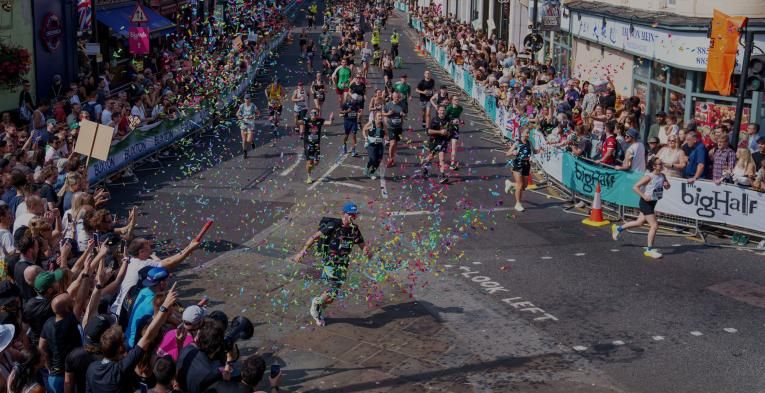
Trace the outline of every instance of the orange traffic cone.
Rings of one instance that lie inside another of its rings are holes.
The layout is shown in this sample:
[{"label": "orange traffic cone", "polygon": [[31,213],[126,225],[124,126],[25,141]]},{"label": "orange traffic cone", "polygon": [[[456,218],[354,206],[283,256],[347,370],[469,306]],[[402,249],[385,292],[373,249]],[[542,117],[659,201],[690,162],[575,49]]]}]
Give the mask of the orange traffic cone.
[{"label": "orange traffic cone", "polygon": [[528,179],[527,182],[526,190],[534,190],[538,188],[534,183],[533,177],[533,173],[529,173]]},{"label": "orange traffic cone", "polygon": [[601,227],[610,224],[610,222],[603,219],[603,215],[601,201],[601,188],[599,182],[596,187],[596,191],[594,196],[590,213],[590,216],[582,221],[583,224],[595,227]]}]

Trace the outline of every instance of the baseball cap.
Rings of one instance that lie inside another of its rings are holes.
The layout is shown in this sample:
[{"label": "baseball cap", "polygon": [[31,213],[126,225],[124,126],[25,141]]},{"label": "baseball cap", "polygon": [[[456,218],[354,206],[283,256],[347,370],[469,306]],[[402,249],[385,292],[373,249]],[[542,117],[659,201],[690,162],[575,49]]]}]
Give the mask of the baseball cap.
[{"label": "baseball cap", "polygon": [[183,322],[195,325],[201,322],[204,318],[206,314],[205,310],[197,305],[193,305],[186,308],[183,313],[182,318]]},{"label": "baseball cap", "polygon": [[666,112],[662,111],[658,111],[660,112],[657,112],[655,116],[660,117],[665,117],[667,116]]},{"label": "baseball cap", "polygon": [[57,122],[56,120],[51,118],[46,121],[46,125],[47,124],[51,125],[56,126]]},{"label": "baseball cap", "polygon": [[4,324],[0,326],[0,351],[4,351],[12,341],[15,334],[15,326],[11,324]]},{"label": "baseball cap", "polygon": [[627,131],[627,135],[628,135],[632,138],[637,140],[638,138],[639,140],[639,133],[636,129],[632,128],[631,128]]},{"label": "baseball cap", "polygon": [[52,285],[59,281],[63,278],[64,272],[60,269],[58,269],[53,272],[49,272],[45,271],[38,274],[34,281],[34,289],[39,293],[43,293],[47,290],[54,286]]},{"label": "baseball cap", "polygon": [[147,278],[143,280],[143,287],[151,287],[161,282],[169,277],[169,273],[166,268],[160,267],[155,267],[150,269],[147,275]]},{"label": "baseball cap", "polygon": [[99,345],[101,336],[107,330],[113,325],[113,321],[109,318],[102,314],[100,314],[95,316],[89,321],[84,330],[84,334],[85,344],[94,345]]},{"label": "baseball cap", "polygon": [[74,121],[69,124],[69,127],[71,130],[78,129],[80,128],[79,123],[76,121]]},{"label": "baseball cap", "polygon": [[350,214],[358,214],[358,207],[355,203],[351,202],[346,202],[343,207],[343,213]]},{"label": "baseball cap", "polygon": [[251,98],[250,94],[245,94],[244,97],[244,99],[251,99]]}]

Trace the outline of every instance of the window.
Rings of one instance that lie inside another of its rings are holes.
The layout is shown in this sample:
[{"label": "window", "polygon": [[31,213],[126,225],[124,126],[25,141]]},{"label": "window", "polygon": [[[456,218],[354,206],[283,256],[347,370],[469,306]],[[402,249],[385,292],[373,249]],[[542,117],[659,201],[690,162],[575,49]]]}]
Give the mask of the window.
[{"label": "window", "polygon": [[651,64],[650,60],[644,59],[645,58],[636,57],[634,61],[634,71],[636,75],[641,77],[648,78],[650,73],[650,68]]},{"label": "window", "polygon": [[667,8],[675,8],[676,6],[676,0],[666,0]]}]

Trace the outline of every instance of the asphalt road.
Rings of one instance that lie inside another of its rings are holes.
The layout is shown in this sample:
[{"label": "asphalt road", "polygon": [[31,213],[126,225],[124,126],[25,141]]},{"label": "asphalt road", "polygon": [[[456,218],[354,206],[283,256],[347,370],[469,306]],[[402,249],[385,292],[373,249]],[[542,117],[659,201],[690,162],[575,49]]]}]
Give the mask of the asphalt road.
[{"label": "asphalt road", "polygon": [[[427,300],[436,307],[465,307],[463,315],[443,316],[444,323],[466,342],[492,356],[537,356],[540,374],[527,370],[527,377],[552,391],[569,392],[571,385],[554,383],[559,379],[580,380],[604,389],[629,392],[764,392],[765,328],[765,277],[760,254],[705,246],[695,240],[660,235],[656,245],[666,253],[663,260],[650,260],[642,256],[643,235],[626,234],[621,242],[612,242],[607,229],[588,228],[580,223],[583,217],[565,212],[559,199],[529,192],[525,213],[511,211],[514,200],[502,190],[509,173],[501,146],[491,141],[492,131],[476,109],[467,104],[459,159],[464,166],[446,186],[415,177],[420,143],[425,137],[415,120],[396,167],[387,169],[383,178],[373,181],[361,175],[367,159],[340,155],[342,126],[335,122],[322,142],[323,159],[314,176],[322,181],[306,186],[299,139],[286,129],[273,148],[266,127],[249,159],[240,156],[239,135],[233,120],[202,138],[198,147],[189,141],[181,146],[178,158],[162,160],[162,168],[138,172],[139,184],[111,187],[113,207],[121,211],[137,203],[142,211],[140,232],[155,239],[162,254],[184,246],[208,218],[217,222],[203,246],[185,265],[199,267],[228,251],[246,249],[263,232],[300,218],[335,215],[343,200],[355,200],[362,208],[361,225],[368,240],[385,260],[403,263],[410,272],[406,287],[416,299]],[[312,78],[298,58],[296,30],[294,42],[285,46],[270,72],[259,79],[264,83],[275,69],[290,93],[299,80],[308,83]],[[436,64],[415,53],[410,39],[404,33],[401,48],[405,68],[394,72],[395,80],[404,71],[414,87],[426,69],[436,71]],[[472,378],[477,391],[507,391],[519,389],[513,374],[486,374],[484,378]],[[261,244],[283,258],[300,246],[285,235],[284,241]],[[237,288],[236,275],[222,277],[220,286]],[[324,112],[337,111],[335,96],[329,95]],[[407,31],[399,14],[390,24],[400,31]],[[381,84],[381,74],[375,70],[370,77],[373,86]],[[419,115],[418,104],[410,102],[411,119]],[[266,107],[262,92],[254,100],[261,109]],[[285,105],[285,120],[292,121],[291,105]],[[302,227],[287,230],[307,234],[315,229]],[[437,83],[447,82],[443,74],[435,73]],[[318,29],[310,33],[318,41]]]}]

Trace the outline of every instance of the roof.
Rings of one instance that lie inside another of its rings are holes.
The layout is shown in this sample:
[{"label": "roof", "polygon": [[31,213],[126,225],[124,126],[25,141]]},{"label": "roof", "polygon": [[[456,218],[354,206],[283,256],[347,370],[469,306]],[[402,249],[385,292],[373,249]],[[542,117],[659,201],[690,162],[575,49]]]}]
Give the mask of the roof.
[{"label": "roof", "polygon": [[[669,12],[659,11],[653,11],[614,5],[602,2],[579,0],[569,0],[563,5],[573,11],[581,11],[591,15],[603,16],[617,20],[640,24],[672,30],[708,30],[712,18],[694,17],[685,16]],[[753,18],[748,20],[748,26],[757,30],[765,30],[765,18]]]}]

